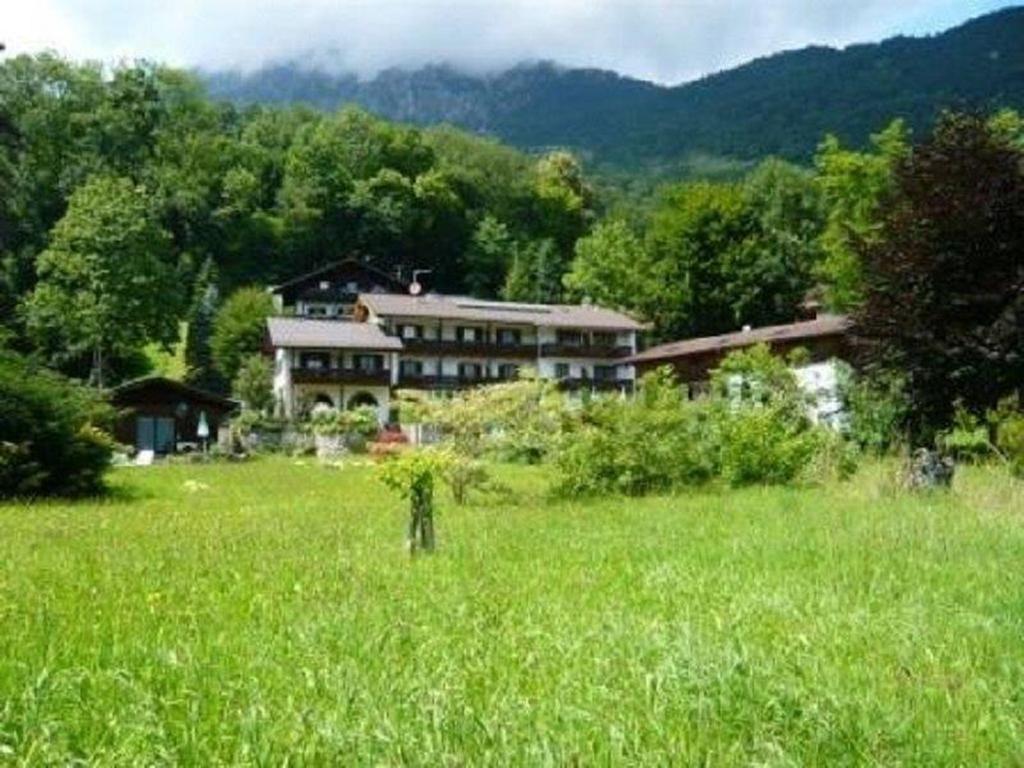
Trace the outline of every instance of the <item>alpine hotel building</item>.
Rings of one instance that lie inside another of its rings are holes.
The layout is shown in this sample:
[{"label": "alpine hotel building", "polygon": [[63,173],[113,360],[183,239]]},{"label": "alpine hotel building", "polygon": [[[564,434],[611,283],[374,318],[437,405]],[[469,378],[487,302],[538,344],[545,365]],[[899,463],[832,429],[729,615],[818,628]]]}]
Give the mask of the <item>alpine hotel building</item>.
[{"label": "alpine hotel building", "polygon": [[534,368],[541,377],[557,380],[567,391],[620,392],[632,390],[635,377],[634,365],[626,360],[637,353],[637,333],[645,326],[623,313],[587,305],[554,305],[493,301],[433,294],[418,295],[400,280],[352,258],[328,266],[271,289],[279,315],[268,319],[268,345],[274,359],[274,390],[279,414],[293,419],[318,403],[341,409],[365,405],[376,407],[381,421],[388,419],[392,391],[399,388],[439,391],[515,379],[521,366]]}]

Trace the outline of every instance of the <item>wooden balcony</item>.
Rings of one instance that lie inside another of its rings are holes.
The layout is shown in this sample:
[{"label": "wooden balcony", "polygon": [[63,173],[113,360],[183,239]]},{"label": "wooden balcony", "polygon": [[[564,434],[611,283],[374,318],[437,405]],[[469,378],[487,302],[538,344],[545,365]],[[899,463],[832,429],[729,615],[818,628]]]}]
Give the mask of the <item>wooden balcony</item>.
[{"label": "wooden balcony", "polygon": [[544,344],[541,348],[541,355],[545,357],[612,359],[627,357],[633,353],[632,348],[628,346],[618,346],[583,344]]},{"label": "wooden balcony", "polygon": [[405,353],[432,356],[492,358],[535,359],[537,355],[537,345],[532,343],[506,344],[488,341],[464,342],[453,340],[419,339],[402,339]]},{"label": "wooden balcony", "polygon": [[372,386],[390,386],[390,370],[385,369],[373,370],[362,370],[354,368],[306,368],[298,367],[291,370],[293,382],[297,384],[348,384]]},{"label": "wooden balcony", "polygon": [[558,383],[561,389],[572,392],[579,391],[604,392],[632,392],[635,384],[632,379],[606,378],[592,378],[572,377],[560,379]]}]

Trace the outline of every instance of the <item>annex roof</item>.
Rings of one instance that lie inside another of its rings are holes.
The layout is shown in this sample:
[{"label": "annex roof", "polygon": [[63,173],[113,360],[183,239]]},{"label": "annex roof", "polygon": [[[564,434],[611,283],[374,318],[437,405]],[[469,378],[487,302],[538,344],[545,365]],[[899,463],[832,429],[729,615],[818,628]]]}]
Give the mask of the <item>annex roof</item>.
[{"label": "annex roof", "polygon": [[386,335],[375,323],[341,320],[320,320],[285,317],[270,317],[267,322],[271,345],[275,347],[300,348],[331,348],[360,349],[380,351],[398,351],[402,349],[402,343],[398,338]]},{"label": "annex roof", "polygon": [[794,342],[844,334],[851,326],[849,317],[837,315],[822,315],[815,319],[780,325],[762,327],[715,336],[694,338],[655,346],[622,361],[633,364],[666,360],[745,347],[759,343]]},{"label": "annex roof", "polygon": [[358,300],[377,315],[389,317],[450,319],[471,322],[483,322],[612,331],[641,330],[645,325],[624,313],[588,305],[560,305],[494,301],[465,297],[430,294],[419,296],[404,294],[361,294]]},{"label": "annex roof", "polygon": [[116,405],[137,396],[153,392],[162,392],[193,401],[214,405],[228,410],[232,410],[240,405],[239,401],[211,392],[197,388],[179,381],[160,376],[145,376],[124,382],[110,390],[110,398]]}]

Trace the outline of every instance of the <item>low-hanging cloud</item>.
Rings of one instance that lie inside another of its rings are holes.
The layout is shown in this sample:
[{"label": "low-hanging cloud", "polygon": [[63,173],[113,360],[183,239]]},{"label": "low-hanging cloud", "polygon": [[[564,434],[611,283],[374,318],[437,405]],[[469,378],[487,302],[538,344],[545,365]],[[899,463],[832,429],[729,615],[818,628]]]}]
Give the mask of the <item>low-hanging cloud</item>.
[{"label": "low-hanging cloud", "polygon": [[1009,3],[996,0],[661,0],[221,0],[36,0],[30,3],[7,0],[14,7],[0,11],[0,37],[13,53],[51,48],[71,57],[107,59],[143,57],[191,67],[252,69],[270,61],[297,60],[338,71],[350,71],[368,77],[385,68],[444,63],[477,72],[498,70],[525,60],[549,59],[573,66],[595,66],[662,82],[680,82],[779,50],[815,43],[837,45],[881,37],[898,31],[927,32]]}]

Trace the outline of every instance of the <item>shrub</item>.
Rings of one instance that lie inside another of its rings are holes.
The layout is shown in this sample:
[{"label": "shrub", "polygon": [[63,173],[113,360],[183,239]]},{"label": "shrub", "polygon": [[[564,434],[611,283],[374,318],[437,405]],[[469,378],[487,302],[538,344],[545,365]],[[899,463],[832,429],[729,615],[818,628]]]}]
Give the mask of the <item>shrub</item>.
[{"label": "shrub", "polygon": [[765,348],[755,348],[728,356],[713,376],[709,396],[693,401],[688,400],[667,369],[644,376],[633,400],[599,400],[583,410],[578,428],[567,434],[556,457],[559,491],[570,494],[615,492],[635,495],[702,483],[717,477],[732,485],[783,483],[850,474],[855,466],[856,453],[828,428],[813,425],[808,414],[808,402],[791,371]]},{"label": "shrub", "polygon": [[103,475],[110,465],[114,447],[113,441],[102,428],[110,424],[114,413],[96,393],[51,372],[12,352],[0,351],[0,498],[31,495],[84,495],[103,491]]},{"label": "shrub", "polygon": [[839,392],[846,418],[845,431],[849,439],[862,449],[874,455],[883,455],[891,452],[902,441],[901,430],[906,420],[908,405],[903,378],[889,374],[870,376],[858,376],[846,365],[840,369]]},{"label": "shrub", "polygon": [[1000,406],[989,414],[989,418],[994,427],[995,433],[995,443],[997,448],[1007,462],[1012,473],[1017,477],[1024,479],[1024,411],[1020,410],[1018,400],[1014,398],[1003,401]]},{"label": "shrub", "polygon": [[669,373],[660,370],[642,379],[638,395],[634,400],[602,399],[590,403],[581,415],[581,426],[565,434],[555,460],[559,472],[558,491],[569,494],[612,492],[636,495],[667,489],[676,485],[700,483],[712,477],[716,470],[713,455],[707,451],[702,437],[707,431],[707,409],[687,401]]},{"label": "shrub", "polygon": [[936,443],[943,454],[948,455],[959,461],[979,462],[992,456],[994,446],[990,438],[989,427],[978,417],[957,404],[951,427],[938,433]]},{"label": "shrub", "polygon": [[274,399],[272,387],[272,364],[266,357],[260,354],[253,354],[244,358],[241,363],[232,385],[233,394],[243,401],[247,409],[258,412],[267,412],[273,404]]}]

